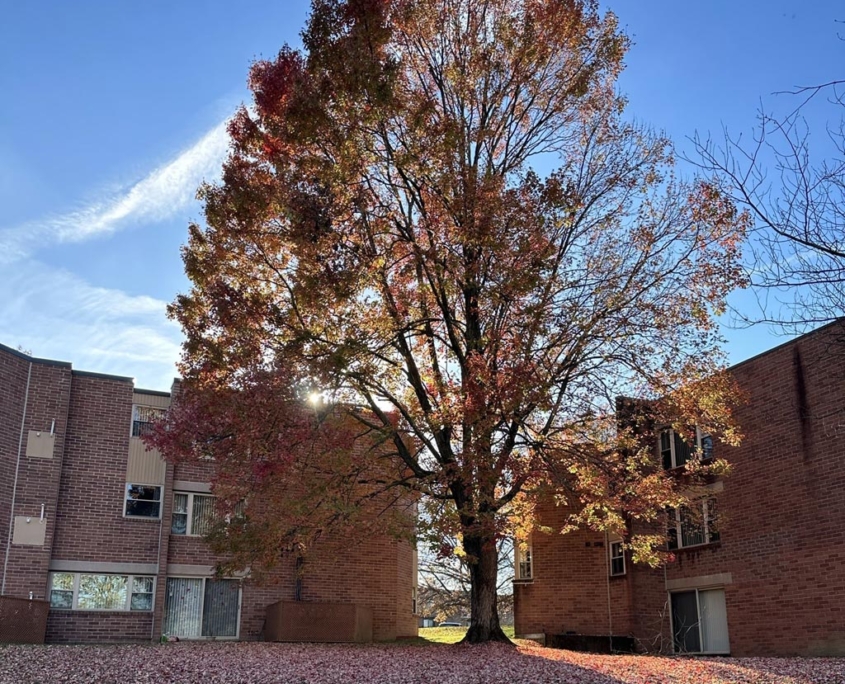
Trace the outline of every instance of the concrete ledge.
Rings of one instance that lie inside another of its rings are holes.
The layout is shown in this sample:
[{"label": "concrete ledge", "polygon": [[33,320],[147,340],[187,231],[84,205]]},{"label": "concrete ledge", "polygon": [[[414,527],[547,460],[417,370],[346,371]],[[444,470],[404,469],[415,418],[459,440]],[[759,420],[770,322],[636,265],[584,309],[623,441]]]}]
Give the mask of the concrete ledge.
[{"label": "concrete ledge", "polygon": [[688,589],[697,589],[712,586],[714,587],[732,584],[732,578],[731,573],[721,573],[717,574],[687,578],[683,578],[666,581],[666,590],[673,591]]},{"label": "concrete ledge", "polygon": [[145,575],[158,575],[158,565],[154,563],[108,562],[73,561],[65,560],[51,560],[49,566],[50,572],[80,572],[90,574],[122,574]]},{"label": "concrete ledge", "polygon": [[372,641],[372,625],[373,613],[371,608],[352,604],[285,601],[280,601],[267,607],[265,630],[265,640],[280,642],[314,642],[331,643],[352,642],[363,643]]},{"label": "concrete ledge", "polygon": [[172,489],[175,491],[183,491],[201,493],[211,493],[211,487],[210,483],[191,482],[191,481],[174,480]]}]

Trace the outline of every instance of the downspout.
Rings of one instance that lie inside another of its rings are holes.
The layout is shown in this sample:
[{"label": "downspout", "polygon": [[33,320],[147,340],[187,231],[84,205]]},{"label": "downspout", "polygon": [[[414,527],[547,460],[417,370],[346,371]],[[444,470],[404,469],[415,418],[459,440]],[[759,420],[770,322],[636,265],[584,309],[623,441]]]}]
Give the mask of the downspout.
[{"label": "downspout", "polygon": [[[158,593],[159,588],[158,583],[161,576],[161,560],[162,538],[164,522],[164,511],[166,492],[167,474],[167,466],[165,466],[165,482],[162,488],[161,514],[159,534],[157,558],[156,579],[155,590],[153,595],[154,601]],[[151,618],[151,629],[150,638],[152,642],[157,641],[156,634],[156,611],[157,605],[154,603]],[[166,599],[166,577],[165,579],[165,601]]]},{"label": "downspout", "polygon": [[613,652],[613,632],[612,611],[612,607],[610,579],[610,556],[609,535],[605,531],[605,535],[606,581],[608,616],[608,628],[609,648],[611,655]]},{"label": "downspout", "polygon": [[6,578],[11,544],[14,526],[14,522],[16,495],[19,473],[19,468],[22,454],[23,440],[31,376],[32,364],[30,360],[28,368],[27,380],[25,394],[19,439],[19,443],[15,471],[10,516],[10,524],[8,533],[4,563],[2,585],[0,585],[0,596],[5,595]]}]

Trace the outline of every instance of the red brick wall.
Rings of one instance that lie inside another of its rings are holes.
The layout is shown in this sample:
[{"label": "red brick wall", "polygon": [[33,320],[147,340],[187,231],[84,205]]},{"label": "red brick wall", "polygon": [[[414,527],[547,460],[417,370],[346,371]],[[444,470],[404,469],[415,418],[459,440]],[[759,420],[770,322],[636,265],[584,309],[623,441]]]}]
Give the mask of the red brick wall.
[{"label": "red brick wall", "polygon": [[[33,358],[29,380],[29,392],[27,398],[25,376],[23,386],[17,383],[15,389],[20,391],[17,400],[22,412],[25,400],[26,408],[16,490],[14,494],[14,515],[29,517],[36,521],[40,519],[42,503],[45,511],[46,527],[44,546],[10,545],[8,559],[5,563],[5,595],[27,598],[31,591],[34,599],[45,599],[51,547],[55,538],[58,515],[59,486],[67,428],[68,404],[71,382],[71,372],[68,365],[41,361]],[[55,439],[53,458],[31,458],[26,456],[27,437],[30,430],[49,432],[54,422]],[[12,478],[17,460],[17,443],[13,453],[3,457],[12,460]],[[7,536],[1,541],[5,551],[9,530],[7,517],[5,521]],[[16,428],[19,440],[21,425],[19,417]],[[5,515],[9,517],[10,508],[5,507]]]},{"label": "red brick wall", "polygon": [[[629,576],[609,578],[608,548],[603,534],[580,530],[564,536],[537,532],[532,535],[533,579],[529,582],[514,583],[515,605],[515,630],[517,634],[557,633],[575,632],[580,634],[601,635],[609,634],[626,635],[631,633]],[[538,517],[545,523],[560,530],[565,520],[565,511],[550,504],[538,507]]]},{"label": "red brick wall", "polygon": [[80,375],[75,372],[70,405],[70,423],[61,488],[61,503],[56,544],[53,549],[53,557],[63,560],[131,562],[149,563],[156,561],[158,555],[159,519],[127,518],[123,517],[132,405],[133,382]]},{"label": "red brick wall", "polygon": [[[159,638],[163,626],[167,564],[211,566],[217,561],[200,538],[170,535],[174,480],[210,482],[215,463],[206,461],[167,467],[161,520],[124,518],[123,510],[134,385],[130,379],[71,371],[70,365],[35,359],[33,363],[24,434],[30,429],[46,431],[55,418],[56,445],[53,459],[21,459],[16,514],[39,516],[41,503],[46,503],[47,536],[43,547],[13,546],[9,557],[6,593],[11,596],[47,598],[50,560],[96,563],[147,563],[159,566],[154,613],[50,610],[46,640],[52,642],[133,641]],[[374,609],[374,638],[385,639],[416,634],[416,620],[411,611],[411,550],[409,544],[382,537],[349,547],[325,540],[317,546],[303,581],[303,600],[358,603]],[[30,359],[0,347],[0,553],[5,554],[9,528],[11,494]],[[295,598],[295,569],[293,559],[286,559],[264,585],[245,580],[242,594],[241,639],[260,638],[266,606],[279,600]]]},{"label": "red brick wall", "polygon": [[3,348],[0,352],[0,574],[3,570],[10,531],[11,505],[18,452],[29,361]]},{"label": "red brick wall", "polygon": [[[729,573],[732,581],[725,585],[731,652],[736,655],[845,655],[845,622],[842,618],[839,597],[845,595],[845,459],[845,346],[842,342],[842,329],[832,326],[733,367],[732,373],[750,399],[735,412],[746,438],[737,449],[716,445],[717,455],[728,458],[734,471],[723,481],[724,490],[718,494],[721,539],[717,544],[678,552],[676,561],[660,570],[634,569],[628,581],[633,599],[632,629],[645,647],[671,650],[666,582]],[[572,614],[582,616],[576,629],[594,633],[607,623],[599,608],[607,603],[598,590],[605,585],[605,573],[591,569],[583,547],[572,535],[534,542],[535,584],[516,591],[517,631],[522,633],[549,626],[556,630],[569,624]],[[541,578],[549,572],[556,578],[547,585]]]},{"label": "red brick wall", "polygon": [[48,616],[46,643],[76,643],[97,642],[101,643],[118,642],[137,642],[150,640],[152,614],[148,612],[60,611],[51,610]]}]

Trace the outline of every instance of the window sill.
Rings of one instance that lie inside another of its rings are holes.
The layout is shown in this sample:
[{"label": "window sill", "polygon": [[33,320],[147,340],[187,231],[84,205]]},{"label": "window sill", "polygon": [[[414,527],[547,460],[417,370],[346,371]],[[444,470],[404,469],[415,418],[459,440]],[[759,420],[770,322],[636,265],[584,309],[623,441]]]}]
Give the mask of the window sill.
[{"label": "window sill", "polygon": [[534,578],[530,578],[528,579],[516,579],[512,580],[513,585],[514,584],[531,584],[534,582]]},{"label": "window sill", "polygon": [[623,580],[627,578],[627,573],[620,573],[622,574],[610,575],[608,576],[610,580]]},{"label": "window sill", "polygon": [[689,552],[694,552],[711,549],[714,550],[721,547],[721,541],[717,541],[691,546],[687,546],[674,549],[667,549],[668,553],[679,554]]}]

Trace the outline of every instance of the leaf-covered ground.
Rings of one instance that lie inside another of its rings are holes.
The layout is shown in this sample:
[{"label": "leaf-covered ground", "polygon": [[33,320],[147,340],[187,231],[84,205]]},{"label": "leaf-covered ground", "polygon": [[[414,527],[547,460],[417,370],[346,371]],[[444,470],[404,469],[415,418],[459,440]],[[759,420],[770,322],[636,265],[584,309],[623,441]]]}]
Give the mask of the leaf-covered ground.
[{"label": "leaf-covered ground", "polygon": [[589,684],[708,684],[732,682],[747,684],[845,684],[845,659],[682,659],[636,656],[601,656],[548,649],[522,642],[515,648],[504,645],[422,647],[418,644],[338,645],[246,643],[184,643],[142,646],[0,646],[0,681],[4,684],[64,683],[131,684],[143,682],[189,684],[246,683],[347,684],[356,682],[394,684],[544,684],[548,683]]}]

